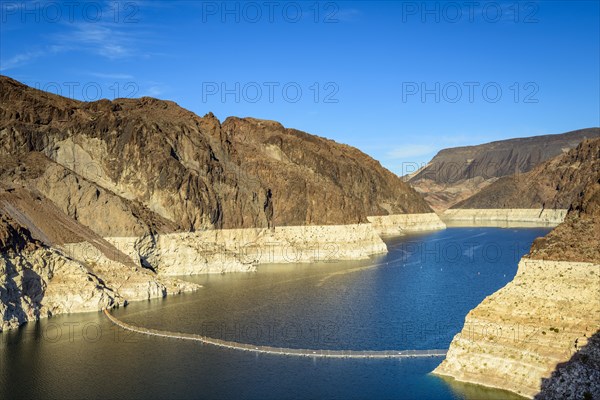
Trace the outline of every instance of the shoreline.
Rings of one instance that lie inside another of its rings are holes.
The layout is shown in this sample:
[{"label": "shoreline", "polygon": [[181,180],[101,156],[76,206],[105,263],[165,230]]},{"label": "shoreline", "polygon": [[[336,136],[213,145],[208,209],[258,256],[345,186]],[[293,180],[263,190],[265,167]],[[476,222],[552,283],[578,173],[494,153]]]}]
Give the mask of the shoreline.
[{"label": "shoreline", "polygon": [[446,229],[446,224],[440,218],[436,212],[431,213],[413,214],[403,214],[380,216],[369,216],[367,218],[379,236],[400,236],[407,233],[423,231],[437,230]]},{"label": "shoreline", "polygon": [[[94,312],[128,303],[193,291],[200,288],[171,277],[211,273],[254,272],[257,265],[277,263],[306,263],[324,261],[363,260],[379,254],[387,254],[387,247],[371,223],[345,225],[297,226],[288,227],[211,230],[138,237],[113,237],[105,238],[113,247],[110,255],[105,248],[100,249],[97,242],[70,243],[33,252],[7,254],[9,264],[0,271],[7,273],[16,265],[14,273],[20,276],[27,270],[35,271],[38,290],[27,295],[36,298],[19,309],[10,305],[17,301],[21,304],[20,298],[2,300],[5,306],[1,309],[7,316],[0,327],[3,331],[15,328],[25,323],[56,315],[80,312]],[[404,219],[413,221],[410,229],[430,229],[429,225],[418,226],[413,215]],[[402,219],[392,215],[388,225],[399,224]]]},{"label": "shoreline", "polygon": [[587,339],[598,330],[597,320],[600,315],[600,303],[592,301],[600,291],[600,280],[589,277],[600,276],[600,265],[594,263],[541,260],[523,257],[519,263],[517,274],[507,285],[487,297],[466,315],[462,330],[453,338],[447,357],[431,374],[449,377],[457,381],[486,386],[510,391],[530,399],[540,392],[543,379],[548,379],[559,364],[567,361],[573,356],[573,344],[578,342],[581,347],[585,346]]},{"label": "shoreline", "polygon": [[247,272],[256,270],[256,265],[279,263],[306,263],[324,261],[358,260],[367,259],[374,255],[387,253],[387,247],[369,223],[346,225],[293,226],[285,227],[212,230],[193,232],[186,232],[140,237],[109,237],[105,239],[130,258],[142,260],[153,266],[159,276],[176,276],[212,273]]},{"label": "shoreline", "polygon": [[453,384],[465,384],[477,386],[488,389],[499,390],[508,393],[512,396],[517,396],[523,400],[532,399],[520,393],[509,390],[504,387],[494,385],[490,384],[486,384],[475,381],[461,380],[456,379],[454,376],[440,373],[436,373],[435,370],[429,373],[429,374],[439,378],[443,380],[447,384],[452,387]]},{"label": "shoreline", "polygon": [[134,260],[144,260],[154,267],[159,275],[174,276],[210,273],[248,272],[256,270],[256,266],[261,264],[326,262],[350,260],[363,260],[375,255],[387,253],[387,247],[381,238],[389,235],[398,236],[412,232],[447,228],[435,213],[423,213],[368,217],[369,223],[338,225],[286,226],[271,228],[222,229],[177,233],[140,237],[106,237],[105,239],[119,250]]},{"label": "shoreline", "polygon": [[554,227],[563,222],[568,210],[566,209],[538,209],[447,209],[439,216],[448,226],[459,227],[481,226],[513,228],[526,227]]}]

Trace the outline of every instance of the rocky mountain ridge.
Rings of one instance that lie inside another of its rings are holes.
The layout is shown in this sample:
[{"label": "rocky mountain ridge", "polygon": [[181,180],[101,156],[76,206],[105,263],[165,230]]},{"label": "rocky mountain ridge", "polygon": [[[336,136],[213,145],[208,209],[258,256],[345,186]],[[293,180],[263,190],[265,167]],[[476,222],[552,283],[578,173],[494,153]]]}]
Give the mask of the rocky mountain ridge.
[{"label": "rocky mountain ridge", "polygon": [[565,153],[544,162],[534,168],[530,171],[501,178],[483,189],[478,193],[456,204],[451,208],[475,209],[498,208],[510,208],[517,209],[521,208],[558,209],[570,209],[578,201],[584,190],[600,173],[600,138],[585,140],[576,147]]},{"label": "rocky mountain ridge", "polygon": [[386,251],[386,247],[366,217],[379,215],[381,227],[398,229],[396,221],[385,217],[396,214],[426,214],[428,226],[444,227],[419,194],[372,158],[352,147],[285,127],[274,121],[230,117],[222,123],[210,113],[202,118],[174,103],[151,98],[106,100],[85,103],[33,89],[5,76],[0,76],[0,295],[1,330],[15,327],[24,322],[59,313],[96,310],[138,300],[198,289],[193,285],[164,275],[253,270],[259,261],[247,254],[250,247],[259,254],[267,244],[276,262],[308,262],[318,259],[330,260],[363,258]]},{"label": "rocky mountain ridge", "polygon": [[[348,146],[281,126],[279,123],[248,118],[230,118],[221,123],[210,113],[201,118],[171,102],[148,98],[107,100],[85,103],[63,98],[29,88],[7,77],[0,77],[0,155],[9,157],[38,152],[99,187],[140,205],[156,215],[154,219],[172,223],[168,228],[185,231],[213,228],[239,228],[302,225],[329,225],[367,222],[366,216],[431,212],[430,208],[414,190],[365,154]],[[96,225],[93,229],[108,229]]]},{"label": "rocky mountain ridge", "polygon": [[[598,147],[600,139],[583,141],[578,147],[535,168],[523,182],[529,181],[532,189],[523,191],[524,201],[542,201],[537,197],[548,193],[537,186],[547,185],[550,199],[570,208],[563,223],[544,237],[534,241],[530,253],[521,260],[516,277],[503,288],[488,297],[467,315],[464,328],[452,341],[447,357],[434,373],[462,381],[505,389],[529,397],[544,399],[567,399],[600,398],[600,375],[597,368],[600,363],[600,231],[600,170],[598,166]],[[493,192],[511,199],[517,194],[509,191],[504,194],[499,190]]]},{"label": "rocky mountain ridge", "polygon": [[423,194],[430,205],[438,211],[442,211],[467,198],[477,193],[500,178],[506,176],[522,174],[531,170],[541,163],[562,154],[575,147],[583,140],[600,137],[600,128],[588,128],[560,134],[536,136],[498,141],[474,146],[469,146],[445,149],[440,151],[425,167],[413,174],[409,179],[410,184]]}]

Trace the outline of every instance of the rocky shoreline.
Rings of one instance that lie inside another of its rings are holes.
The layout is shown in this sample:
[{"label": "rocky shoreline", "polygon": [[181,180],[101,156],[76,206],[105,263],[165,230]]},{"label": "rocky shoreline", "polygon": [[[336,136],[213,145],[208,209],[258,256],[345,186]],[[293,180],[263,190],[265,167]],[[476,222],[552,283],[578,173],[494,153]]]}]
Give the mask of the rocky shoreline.
[{"label": "rocky shoreline", "polygon": [[[199,286],[169,276],[211,273],[247,272],[256,270],[257,265],[273,263],[297,263],[365,259],[388,251],[380,236],[381,231],[371,223],[362,224],[278,227],[274,228],[222,229],[125,237],[77,236],[87,240],[70,243],[41,243],[28,234],[8,236],[6,243],[34,243],[31,250],[5,247],[0,258],[0,281],[6,282],[6,289],[0,290],[0,312],[4,317],[0,326],[0,331],[15,328],[27,322],[64,313],[91,312],[125,305],[129,302],[163,297],[167,295],[198,290]],[[433,213],[424,215],[390,216],[388,225],[396,228],[395,234],[418,230],[441,229],[445,227]],[[37,235],[47,237],[56,233],[41,231]],[[386,218],[376,217],[380,222]]]},{"label": "rocky shoreline", "polygon": [[444,229],[445,225],[435,213],[367,217],[371,223],[340,225],[290,226],[270,228],[205,230],[191,233],[176,233],[138,237],[109,237],[105,239],[131,258],[143,260],[153,266],[160,275],[187,275],[207,273],[244,272],[255,270],[259,264],[323,262],[366,259],[374,255],[386,253],[388,249],[380,236],[397,235],[418,231]]},{"label": "rocky shoreline", "polygon": [[431,230],[445,229],[446,225],[436,213],[423,213],[419,214],[405,214],[378,216],[372,216],[366,217],[376,231],[381,236],[386,236],[401,235],[406,233]]},{"label": "rocky shoreline", "polygon": [[103,309],[122,306],[132,301],[147,300],[199,289],[199,285],[177,279],[156,276],[149,271],[109,259],[90,244],[82,244],[79,250],[79,259],[73,258],[70,245],[60,248],[42,246],[17,252],[13,251],[3,251],[0,258],[0,279],[3,283],[0,293],[0,313],[3,317],[0,323],[0,332],[16,328],[25,323],[61,314],[99,311]]},{"label": "rocky shoreline", "polygon": [[387,247],[370,224],[310,226],[291,226],[285,227],[211,230],[140,237],[119,237],[105,238],[111,243],[133,259],[143,260],[153,266],[160,275],[186,275],[208,273],[243,272],[255,270],[256,265],[276,263],[298,263],[365,259],[373,255],[387,252]]},{"label": "rocky shoreline", "polygon": [[454,226],[468,226],[477,225],[509,227],[548,226],[556,226],[563,222],[568,211],[567,209],[514,209],[507,208],[505,209],[449,209],[443,212],[440,216],[445,223]]},{"label": "rocky shoreline", "polygon": [[467,315],[463,329],[453,340],[446,358],[433,372],[437,375],[451,377],[460,381],[507,390],[531,398],[541,391],[543,379],[548,379],[559,363],[569,360],[574,353],[586,345],[588,341],[600,328],[600,264],[575,262],[538,260],[524,258],[520,261],[516,277],[503,288],[488,297]]},{"label": "rocky shoreline", "polygon": [[[94,310],[189,289],[167,275],[253,271],[259,263],[326,261],[365,258],[388,250],[366,216],[432,212],[431,208],[415,190],[372,158],[354,147],[287,127],[275,121],[234,117],[221,121],[209,112],[202,117],[174,103],[149,97],[82,102],[35,89],[0,74],[0,238],[3,266],[0,270],[0,311],[6,324],[12,326],[49,315],[83,309]],[[79,272],[70,274],[53,273],[48,266],[55,257]],[[19,243],[52,253],[51,260],[29,253]],[[63,292],[63,300],[48,297],[55,286]],[[14,231],[28,232],[28,236],[13,235]],[[92,291],[88,282],[97,282]]]},{"label": "rocky shoreline", "polygon": [[[549,181],[560,183],[546,185],[547,197],[569,205],[564,221],[544,237],[535,240],[528,255],[521,259],[516,277],[503,288],[488,297],[467,315],[464,327],[452,342],[446,359],[433,373],[462,381],[504,389],[530,398],[549,399],[600,399],[600,339],[600,218],[600,139],[583,142],[580,146],[533,172],[550,171],[556,176]],[[544,217],[546,221],[558,220],[563,215],[558,210]],[[555,164],[561,166],[560,170],[550,168]],[[540,197],[534,190],[530,198]]]}]

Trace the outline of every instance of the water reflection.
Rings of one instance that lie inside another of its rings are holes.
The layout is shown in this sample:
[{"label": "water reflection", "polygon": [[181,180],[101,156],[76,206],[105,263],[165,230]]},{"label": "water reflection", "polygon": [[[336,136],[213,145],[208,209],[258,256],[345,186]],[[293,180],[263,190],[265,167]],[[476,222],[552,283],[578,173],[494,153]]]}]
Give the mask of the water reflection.
[{"label": "water reflection", "polygon": [[[203,334],[228,340],[281,347],[370,350],[447,348],[452,338],[461,328],[466,314],[485,297],[506,284],[515,274],[518,260],[535,238],[548,232],[543,229],[456,228],[387,240],[390,253],[370,260],[349,262],[260,266],[258,272],[186,277],[205,286],[196,293],[136,303],[114,312],[119,318],[130,323],[151,328]],[[447,399],[506,398],[506,393],[471,385],[450,383],[429,374],[439,363],[440,359],[370,360],[295,359],[278,356],[257,355],[215,348],[197,343],[141,336],[116,329],[99,312],[55,317],[0,336],[0,398],[290,398],[382,398]],[[485,254],[486,249],[501,249],[498,255]]]}]

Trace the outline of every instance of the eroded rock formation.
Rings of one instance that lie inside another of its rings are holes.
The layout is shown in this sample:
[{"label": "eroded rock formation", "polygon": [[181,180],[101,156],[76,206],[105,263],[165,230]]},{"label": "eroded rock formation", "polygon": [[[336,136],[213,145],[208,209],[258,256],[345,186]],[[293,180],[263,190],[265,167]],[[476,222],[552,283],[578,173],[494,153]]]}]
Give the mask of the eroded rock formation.
[{"label": "eroded rock formation", "polygon": [[91,230],[63,213],[39,192],[32,192],[22,187],[0,185],[0,316],[0,331],[17,326],[28,321],[57,314],[98,310],[118,306],[130,301],[161,297],[169,294],[198,289],[196,285],[173,279],[160,277],[140,267],[126,255]]},{"label": "eroded rock formation", "polygon": [[[600,397],[600,387],[597,383],[597,374],[589,367],[600,363],[597,335],[600,331],[600,171],[598,167],[598,140],[583,143],[577,149],[547,164],[559,168],[535,170],[534,175],[546,170],[550,177],[539,177],[542,184],[546,178],[552,183],[556,176],[560,181],[574,183],[561,186],[553,196],[558,201],[567,201],[571,208],[564,222],[543,238],[537,239],[532,246],[530,254],[521,260],[516,277],[506,286],[487,298],[466,316],[464,329],[453,339],[446,360],[433,372],[459,380],[506,389],[532,398],[542,390],[539,398],[561,399],[566,398],[593,398]],[[587,182],[580,192],[577,185]],[[587,349],[580,355],[578,351],[583,347]]]},{"label": "eroded rock formation", "polygon": [[[145,208],[144,213],[152,212],[156,221],[162,220],[164,228],[188,231],[215,228],[248,228],[301,225],[335,225],[367,222],[366,216],[431,212],[430,208],[412,188],[367,155],[349,146],[282,126],[276,122],[245,118],[229,118],[221,124],[212,114],[200,117],[170,102],[150,98],[106,100],[84,103],[63,98],[29,88],[7,77],[0,77],[0,154],[4,157],[26,157],[28,153],[39,152],[77,176],[98,187]],[[54,166],[52,188],[35,187],[51,198],[49,191],[61,185],[58,179],[71,179]],[[78,210],[77,219],[86,225],[94,216],[85,216],[88,207]],[[90,226],[104,236],[120,234],[110,231],[111,226]],[[124,230],[140,231],[132,220]],[[89,188],[82,188],[75,196],[85,197]],[[104,201],[96,201],[93,208],[104,207]],[[73,185],[65,181],[69,191],[73,192]],[[159,234],[169,230],[156,226]]]},{"label": "eroded rock formation", "polygon": [[451,208],[462,209],[478,209],[501,208],[524,209],[568,209],[572,207],[584,190],[600,172],[600,138],[596,139],[585,140],[576,147],[567,152],[540,164],[528,172],[516,174],[499,179],[471,197],[456,204]]},{"label": "eroded rock formation", "polygon": [[[596,138],[600,136],[600,128],[591,128],[553,135],[547,135],[498,141],[475,146],[469,146],[445,149],[441,151],[423,168],[411,176],[409,180],[410,184],[423,194],[430,205],[437,211],[442,211],[465,199],[469,198],[504,176],[519,175],[531,170],[543,162],[562,154],[575,147],[581,142],[586,139]],[[477,208],[506,208],[495,203],[491,203],[486,207]],[[514,208],[535,208],[528,206],[519,206]]]},{"label": "eroded rock formation", "polygon": [[[370,157],[352,147],[285,127],[276,122],[246,118],[229,118],[222,123],[210,113],[201,118],[171,102],[151,98],[106,100],[84,103],[35,90],[5,76],[0,76],[0,229],[3,266],[0,282],[4,327],[51,314],[109,307],[129,301],[196,289],[191,285],[159,275],[253,270],[258,262],[305,261],[324,259],[364,258],[387,249],[368,221],[367,216],[432,213],[418,193]],[[247,251],[250,247],[254,255],[271,250],[275,253],[258,261]]]}]

